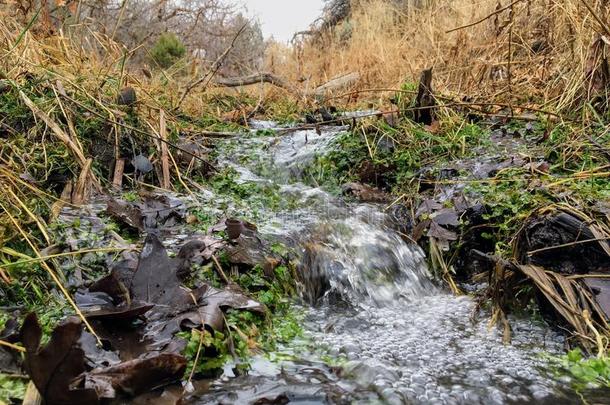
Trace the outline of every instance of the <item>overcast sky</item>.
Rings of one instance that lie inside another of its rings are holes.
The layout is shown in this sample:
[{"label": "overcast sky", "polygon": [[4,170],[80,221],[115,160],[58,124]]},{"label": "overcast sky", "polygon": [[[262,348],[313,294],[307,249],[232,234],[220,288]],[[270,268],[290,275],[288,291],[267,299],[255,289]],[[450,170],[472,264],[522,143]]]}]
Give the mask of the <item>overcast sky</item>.
[{"label": "overcast sky", "polygon": [[315,19],[320,16],[323,5],[323,0],[239,0],[246,6],[249,15],[253,16],[258,18],[262,25],[263,34],[267,37],[273,36],[276,40],[284,42],[290,40],[295,32],[306,30]]}]

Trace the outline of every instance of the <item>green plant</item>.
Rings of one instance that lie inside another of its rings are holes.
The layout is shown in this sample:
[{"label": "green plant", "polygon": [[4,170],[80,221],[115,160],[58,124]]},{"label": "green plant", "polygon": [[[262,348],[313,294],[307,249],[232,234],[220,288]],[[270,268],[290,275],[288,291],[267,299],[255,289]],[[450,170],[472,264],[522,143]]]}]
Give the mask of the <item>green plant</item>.
[{"label": "green plant", "polygon": [[598,386],[610,387],[610,358],[606,357],[598,357],[584,358],[581,350],[578,347],[559,359],[560,366],[577,380],[577,385],[588,384],[594,384]]},{"label": "green plant", "polygon": [[161,34],[150,51],[150,54],[153,61],[163,68],[167,68],[171,66],[184,56],[186,52],[186,48],[179,38],[174,34],[169,32]]},{"label": "green plant", "polygon": [[19,403],[24,398],[27,386],[27,380],[20,378],[16,378],[5,375],[0,374],[0,402],[8,404],[13,403]]}]

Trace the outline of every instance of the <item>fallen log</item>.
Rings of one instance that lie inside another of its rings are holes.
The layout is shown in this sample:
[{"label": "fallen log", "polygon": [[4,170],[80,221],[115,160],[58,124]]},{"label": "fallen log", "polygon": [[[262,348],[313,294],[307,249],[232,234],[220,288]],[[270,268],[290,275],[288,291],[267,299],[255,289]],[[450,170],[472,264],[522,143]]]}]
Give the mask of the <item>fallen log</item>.
[{"label": "fallen log", "polygon": [[224,87],[237,87],[251,85],[261,83],[267,83],[284,89],[300,97],[302,96],[301,92],[298,88],[279,76],[266,72],[262,72],[246,76],[230,78],[219,78],[215,80],[215,84]]},{"label": "fallen log", "polygon": [[214,80],[217,85],[225,87],[237,87],[251,85],[259,83],[267,83],[284,89],[300,97],[323,97],[329,92],[345,88],[357,82],[360,78],[360,74],[355,72],[340,76],[332,79],[309,92],[303,92],[295,86],[285,79],[274,74],[266,72],[263,72],[241,77],[227,78],[221,78]]},{"label": "fallen log", "polygon": [[272,84],[278,87],[287,88],[294,87],[282,78],[271,73],[263,72],[241,77],[227,78],[219,78],[214,82],[218,85],[226,87],[236,87],[250,85],[260,83],[267,83]]},{"label": "fallen log", "polygon": [[360,78],[360,74],[356,72],[351,73],[347,74],[334,78],[320,86],[319,86],[311,92],[311,95],[318,97],[323,97],[329,92],[330,92],[348,87],[356,83]]}]

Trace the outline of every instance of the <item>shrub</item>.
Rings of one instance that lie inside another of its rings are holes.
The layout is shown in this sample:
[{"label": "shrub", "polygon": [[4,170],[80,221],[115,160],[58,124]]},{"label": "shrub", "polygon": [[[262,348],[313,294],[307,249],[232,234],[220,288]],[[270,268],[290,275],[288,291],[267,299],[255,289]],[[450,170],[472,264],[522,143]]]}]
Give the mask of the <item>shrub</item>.
[{"label": "shrub", "polygon": [[184,45],[176,35],[172,33],[164,33],[159,38],[151,50],[151,56],[154,62],[163,68],[168,68],[185,55],[186,49]]}]

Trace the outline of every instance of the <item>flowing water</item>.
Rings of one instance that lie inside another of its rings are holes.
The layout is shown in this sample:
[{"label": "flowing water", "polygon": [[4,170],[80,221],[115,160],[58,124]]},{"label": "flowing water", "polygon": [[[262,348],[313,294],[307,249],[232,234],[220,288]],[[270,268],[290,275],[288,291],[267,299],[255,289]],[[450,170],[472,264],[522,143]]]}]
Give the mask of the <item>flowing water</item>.
[{"label": "flowing water", "polygon": [[[475,318],[475,302],[467,296],[457,297],[437,286],[429,273],[423,251],[417,245],[406,242],[391,226],[392,219],[382,206],[346,202],[318,188],[302,184],[303,168],[312,163],[315,155],[333,147],[333,142],[342,128],[325,128],[320,136],[314,131],[298,131],[282,136],[252,136],[221,147],[221,164],[237,169],[241,180],[278,187],[282,199],[293,203],[272,212],[267,212],[259,222],[261,233],[287,241],[300,250],[307,274],[302,293],[307,302],[318,302],[315,306],[304,306],[306,341],[298,341],[280,351],[290,359],[280,363],[258,358],[247,376],[236,377],[229,371],[196,403],[269,403],[262,400],[280,399],[298,403],[411,403],[420,404],[565,403],[578,402],[562,387],[570,382],[557,380],[544,371],[546,363],[543,353],[561,353],[564,338],[541,323],[526,319],[510,319],[512,328],[512,344],[504,346],[499,329],[489,326],[489,314],[483,311]],[[332,370],[321,361],[322,354],[345,361],[339,372]],[[258,122],[258,128],[271,128],[272,124]]]}]

